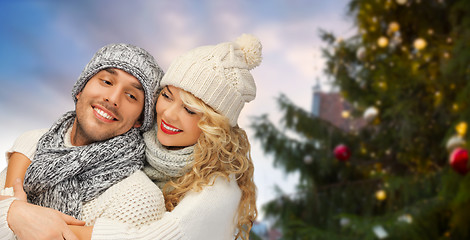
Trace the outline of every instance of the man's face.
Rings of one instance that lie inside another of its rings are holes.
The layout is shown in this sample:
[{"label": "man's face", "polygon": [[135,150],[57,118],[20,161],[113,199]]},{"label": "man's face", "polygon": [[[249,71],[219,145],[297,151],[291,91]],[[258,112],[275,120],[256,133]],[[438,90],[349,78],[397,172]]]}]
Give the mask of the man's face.
[{"label": "man's face", "polygon": [[72,130],[72,144],[76,146],[86,145],[94,142],[106,140],[125,133],[133,127],[140,127],[141,125],[139,118],[143,110],[145,99],[144,91],[140,82],[133,76],[122,70],[113,68],[109,68],[99,72],[89,80],[81,92],[77,94],[76,113],[76,118]]}]

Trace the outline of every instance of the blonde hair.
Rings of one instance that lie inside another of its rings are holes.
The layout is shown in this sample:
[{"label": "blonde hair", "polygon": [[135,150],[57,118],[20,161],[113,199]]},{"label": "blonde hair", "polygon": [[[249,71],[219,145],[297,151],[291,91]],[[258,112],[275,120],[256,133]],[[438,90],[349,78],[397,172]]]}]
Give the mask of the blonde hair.
[{"label": "blonde hair", "polygon": [[253,176],[254,168],[250,154],[250,145],[245,131],[237,126],[231,128],[228,118],[216,112],[202,101],[186,91],[180,91],[180,96],[186,106],[188,106],[191,110],[202,114],[198,125],[202,131],[201,135],[194,147],[194,159],[192,167],[190,171],[181,177],[173,181],[168,182],[163,189],[167,211],[172,211],[188,191],[192,190],[197,191],[201,191],[203,186],[212,185],[217,177],[223,177],[229,181],[229,175],[233,174],[236,178],[239,187],[242,193],[237,214],[237,234],[236,239],[249,239],[249,233],[254,221],[257,216],[256,199],[256,187],[253,180]]}]

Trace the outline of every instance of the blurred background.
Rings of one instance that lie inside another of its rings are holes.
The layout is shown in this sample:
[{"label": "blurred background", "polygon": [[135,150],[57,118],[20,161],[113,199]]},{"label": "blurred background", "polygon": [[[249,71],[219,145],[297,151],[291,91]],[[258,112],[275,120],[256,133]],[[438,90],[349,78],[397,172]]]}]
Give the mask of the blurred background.
[{"label": "blurred background", "polygon": [[[13,0],[0,2],[0,133],[0,151],[5,152],[20,134],[32,129],[49,127],[60,115],[74,107],[70,91],[77,78],[96,50],[109,43],[124,42],[143,47],[153,54],[164,71],[173,59],[194,47],[233,40],[244,32],[258,36],[263,44],[263,63],[252,71],[258,87],[256,100],[246,105],[239,122],[251,139],[260,215],[253,228],[252,239],[469,239],[470,204],[470,181],[468,176],[467,123],[470,118],[469,104],[470,42],[470,0],[360,0],[310,1],[306,0],[224,1],[211,0],[151,1],[110,1]],[[7,166],[2,154],[0,168]]]}]

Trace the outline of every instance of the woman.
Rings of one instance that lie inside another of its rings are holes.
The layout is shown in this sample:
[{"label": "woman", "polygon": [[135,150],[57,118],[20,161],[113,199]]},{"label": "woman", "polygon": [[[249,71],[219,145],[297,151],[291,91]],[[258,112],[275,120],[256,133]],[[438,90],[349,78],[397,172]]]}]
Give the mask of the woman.
[{"label": "woman", "polygon": [[243,35],[235,41],[211,46],[199,47],[179,57],[173,62],[161,83],[162,89],[156,104],[157,120],[154,129],[144,134],[147,149],[146,153],[148,164],[143,170],[158,185],[162,187],[168,212],[159,220],[139,229],[133,229],[127,225],[103,218],[99,218],[93,227],[73,227],[76,234],[88,239],[125,239],[248,239],[248,235],[257,213],[255,201],[256,196],[253,178],[253,164],[249,155],[250,147],[245,131],[237,126],[237,119],[245,103],[254,99],[256,92],[255,83],[249,71],[261,63],[261,45],[258,39],[250,35]]}]

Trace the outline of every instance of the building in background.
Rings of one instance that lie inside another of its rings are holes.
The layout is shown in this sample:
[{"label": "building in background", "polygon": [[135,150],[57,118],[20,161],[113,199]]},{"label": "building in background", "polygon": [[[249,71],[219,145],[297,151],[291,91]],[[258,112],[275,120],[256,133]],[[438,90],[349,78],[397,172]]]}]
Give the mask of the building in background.
[{"label": "building in background", "polygon": [[363,127],[366,123],[363,118],[353,118],[351,115],[352,105],[343,98],[340,93],[336,92],[326,92],[322,91],[318,79],[313,89],[312,105],[311,112],[313,116],[329,122],[333,125],[341,129],[346,132],[357,130]]}]

